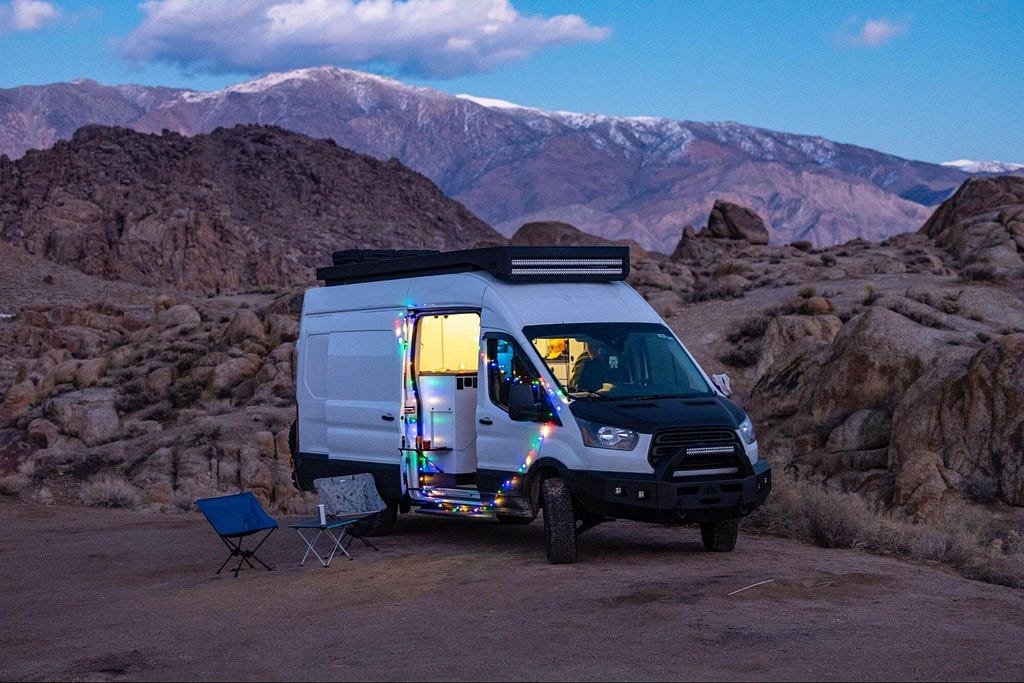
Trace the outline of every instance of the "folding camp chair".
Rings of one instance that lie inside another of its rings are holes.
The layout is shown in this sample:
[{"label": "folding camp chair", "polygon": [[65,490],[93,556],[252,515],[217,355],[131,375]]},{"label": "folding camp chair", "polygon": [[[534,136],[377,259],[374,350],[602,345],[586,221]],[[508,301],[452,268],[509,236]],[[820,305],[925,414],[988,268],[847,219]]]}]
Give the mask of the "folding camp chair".
[{"label": "folding camp chair", "polygon": [[366,524],[362,521],[387,508],[386,504],[377,491],[373,476],[367,473],[314,479],[314,486],[323,501],[327,515],[335,520],[344,520],[353,519],[361,521],[347,526],[347,542],[345,547],[351,544],[352,538],[357,538],[376,551],[380,550],[364,536]]},{"label": "folding camp chair", "polygon": [[[250,491],[236,494],[196,500],[195,504],[211,524],[215,531],[231,552],[216,573],[220,573],[232,557],[239,556],[238,566],[233,570],[236,578],[241,569],[243,562],[254,568],[250,558],[254,559],[268,570],[274,569],[254,554],[279,524],[266,513],[254,495]],[[244,538],[264,531],[267,531],[253,549],[242,549],[242,543]]]}]

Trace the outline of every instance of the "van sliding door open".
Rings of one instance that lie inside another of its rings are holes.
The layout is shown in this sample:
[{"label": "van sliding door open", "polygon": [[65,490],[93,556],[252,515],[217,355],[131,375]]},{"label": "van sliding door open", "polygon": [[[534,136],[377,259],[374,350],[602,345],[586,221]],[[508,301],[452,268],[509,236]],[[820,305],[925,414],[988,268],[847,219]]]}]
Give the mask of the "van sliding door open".
[{"label": "van sliding door open", "polygon": [[415,468],[413,480],[407,482],[408,488],[419,489],[426,485],[445,487],[473,484],[477,467],[475,412],[477,400],[479,355],[480,315],[476,312],[421,312],[416,315],[410,361],[413,381],[406,386],[405,419],[405,442],[418,450],[421,467]]}]

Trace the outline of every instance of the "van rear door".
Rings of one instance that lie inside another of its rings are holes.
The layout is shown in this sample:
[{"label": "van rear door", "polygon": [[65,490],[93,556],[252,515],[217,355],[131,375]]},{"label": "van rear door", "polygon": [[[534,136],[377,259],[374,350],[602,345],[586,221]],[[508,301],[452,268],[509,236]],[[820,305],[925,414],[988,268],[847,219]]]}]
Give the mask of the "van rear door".
[{"label": "van rear door", "polygon": [[359,470],[384,473],[372,465],[393,465],[396,487],[399,475],[397,466],[401,441],[402,366],[404,354],[395,328],[402,322],[403,311],[367,311],[355,313],[334,314],[325,351],[325,363],[306,363],[306,373],[324,373],[312,382],[322,387],[323,411],[329,457],[348,461],[359,469],[359,462],[369,465]]}]

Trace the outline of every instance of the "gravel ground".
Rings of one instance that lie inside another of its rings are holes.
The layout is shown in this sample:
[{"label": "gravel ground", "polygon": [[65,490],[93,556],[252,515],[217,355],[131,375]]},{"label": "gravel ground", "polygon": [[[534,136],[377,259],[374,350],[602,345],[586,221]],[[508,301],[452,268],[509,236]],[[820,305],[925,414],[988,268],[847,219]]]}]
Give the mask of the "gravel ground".
[{"label": "gravel ground", "polygon": [[355,542],[352,562],[339,557],[326,569],[314,561],[298,566],[304,547],[284,516],[261,553],[276,569],[214,573],[228,553],[199,513],[171,515],[0,502],[3,523],[0,535],[0,680],[815,680],[1020,680],[1024,672],[1024,592],[970,581],[937,568],[848,550],[833,550],[742,532],[736,550],[728,555],[704,552],[696,528],[665,528],[618,521],[583,534],[577,564],[556,567],[544,561],[542,521],[517,527],[476,520],[448,520],[413,514],[400,516],[396,534],[375,539],[379,553]]}]

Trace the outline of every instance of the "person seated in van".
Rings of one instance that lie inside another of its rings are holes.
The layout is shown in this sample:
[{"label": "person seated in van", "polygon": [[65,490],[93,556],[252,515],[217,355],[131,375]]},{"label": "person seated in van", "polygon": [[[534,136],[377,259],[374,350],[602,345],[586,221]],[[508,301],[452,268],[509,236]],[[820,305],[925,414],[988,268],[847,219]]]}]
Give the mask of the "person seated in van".
[{"label": "person seated in van", "polygon": [[595,392],[602,388],[606,380],[609,370],[609,348],[604,344],[596,340],[589,343],[586,351],[579,356],[574,364],[569,381],[570,390]]},{"label": "person seated in van", "polygon": [[548,352],[544,359],[547,361],[551,361],[568,360],[567,340],[563,338],[556,338],[548,341]]}]

